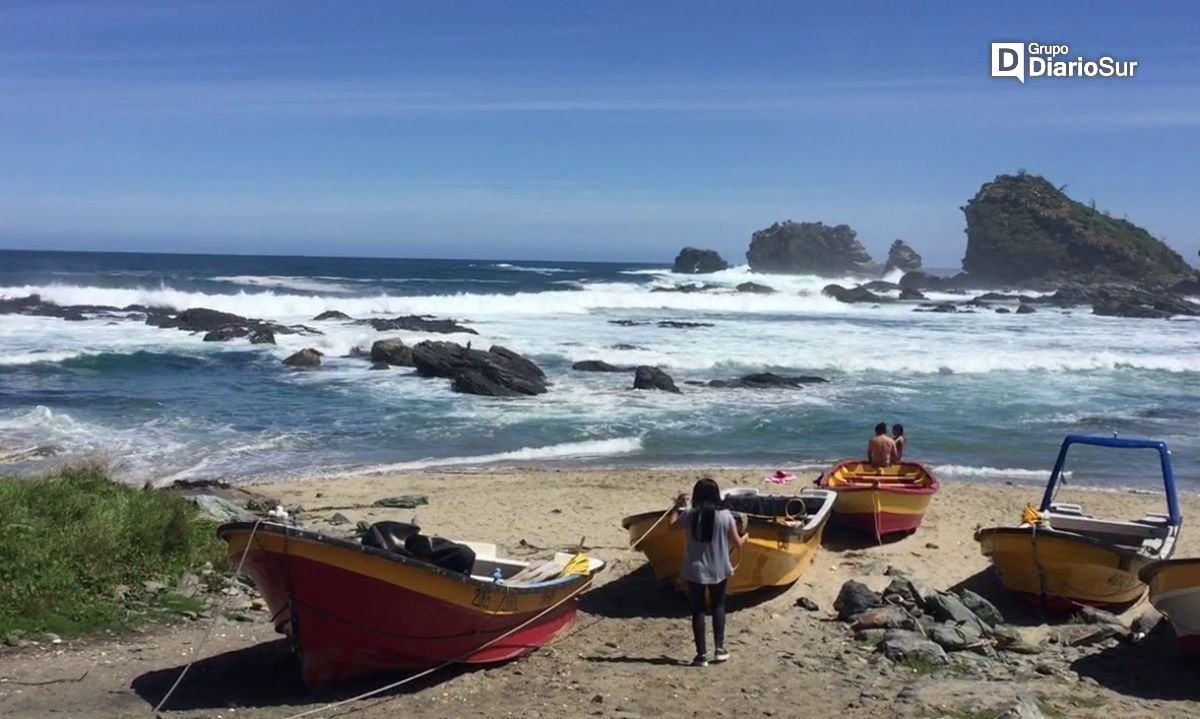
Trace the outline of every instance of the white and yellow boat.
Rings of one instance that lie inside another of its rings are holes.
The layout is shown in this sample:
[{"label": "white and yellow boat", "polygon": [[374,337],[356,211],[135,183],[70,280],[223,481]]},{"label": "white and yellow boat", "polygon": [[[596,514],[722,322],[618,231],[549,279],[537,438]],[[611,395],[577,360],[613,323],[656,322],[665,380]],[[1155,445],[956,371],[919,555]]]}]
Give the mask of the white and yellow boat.
[{"label": "white and yellow boat", "polygon": [[[722,493],[725,507],[746,517],[749,538],[743,547],[731,550],[735,571],[728,585],[728,594],[741,594],[768,587],[787,586],[796,581],[812,563],[837,495],[832,491],[808,487],[793,495],[762,495],[754,488],[737,488]],[[668,526],[661,510],[627,516],[622,523],[636,547],[645,553],[657,578],[674,583],[682,589],[679,574],[684,554],[685,534]]]},{"label": "white and yellow boat", "polygon": [[[1039,509],[1028,506],[1018,526],[979,529],[975,535],[983,554],[990,559],[1003,585],[1017,596],[1037,602],[1049,610],[1065,610],[1080,604],[1118,608],[1140,599],[1148,586],[1138,574],[1151,563],[1171,557],[1182,522],[1167,445],[1161,441],[1070,435],[1064,440]],[[1130,520],[1102,519],[1085,513],[1081,505],[1056,502],[1054,497],[1061,482],[1068,451],[1075,444],[1121,449],[1153,449],[1159,456],[1167,508],[1166,514],[1155,513]]]},{"label": "white and yellow boat", "polygon": [[1180,645],[1192,651],[1200,650],[1200,558],[1183,558],[1156,562],[1144,567],[1139,573],[1139,577],[1149,588],[1150,603],[1171,621]]}]

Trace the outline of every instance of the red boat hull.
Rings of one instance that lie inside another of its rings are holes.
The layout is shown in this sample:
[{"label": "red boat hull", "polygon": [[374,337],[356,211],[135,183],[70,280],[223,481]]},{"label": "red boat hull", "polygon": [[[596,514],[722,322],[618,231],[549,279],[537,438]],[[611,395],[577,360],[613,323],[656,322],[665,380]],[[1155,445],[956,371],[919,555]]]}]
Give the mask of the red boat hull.
[{"label": "red boat hull", "polygon": [[[578,602],[566,587],[516,594],[501,586],[456,578],[454,585],[443,577],[415,586],[402,586],[386,575],[394,562],[353,549],[340,549],[346,562],[332,563],[327,555],[331,547],[291,540],[282,552],[275,537],[255,536],[243,568],[263,593],[279,631],[290,636],[300,655],[304,681],[311,685],[328,684],[351,676],[429,667],[447,662],[488,663],[505,661],[527,654],[568,630],[574,622]],[[383,563],[374,574],[364,571],[364,566]],[[424,571],[402,564],[407,576]]]},{"label": "red boat hull", "polygon": [[911,532],[917,529],[922,523],[923,515],[917,514],[904,514],[882,511],[877,514],[869,513],[839,513],[835,511],[834,515],[838,522],[850,528],[879,538],[891,535]]}]

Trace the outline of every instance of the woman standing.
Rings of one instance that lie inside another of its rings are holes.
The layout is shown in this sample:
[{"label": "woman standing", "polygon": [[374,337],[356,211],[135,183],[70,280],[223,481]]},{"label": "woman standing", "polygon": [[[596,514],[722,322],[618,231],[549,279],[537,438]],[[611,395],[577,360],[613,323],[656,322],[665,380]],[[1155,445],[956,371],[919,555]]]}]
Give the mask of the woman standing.
[{"label": "woman standing", "polygon": [[725,624],[725,599],[728,580],[733,573],[730,552],[731,544],[741,547],[749,536],[738,532],[736,521],[730,511],[719,507],[722,503],[718,484],[710,478],[702,478],[694,484],[689,510],[685,493],[680,493],[675,500],[676,511],[671,515],[670,524],[673,528],[683,528],[686,532],[685,549],[681,575],[688,584],[692,615],[693,636],[696,648],[696,655],[692,662],[693,666],[708,666],[704,616],[706,597],[711,608],[714,634],[714,662],[725,662],[730,656],[724,646]]}]

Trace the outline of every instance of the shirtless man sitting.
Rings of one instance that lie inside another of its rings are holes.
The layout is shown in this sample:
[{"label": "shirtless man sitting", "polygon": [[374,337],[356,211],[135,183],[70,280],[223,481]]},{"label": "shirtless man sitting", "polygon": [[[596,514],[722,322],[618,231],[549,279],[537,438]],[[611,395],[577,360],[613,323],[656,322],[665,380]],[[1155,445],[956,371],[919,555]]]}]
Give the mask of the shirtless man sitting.
[{"label": "shirtless man sitting", "polygon": [[876,467],[886,467],[899,460],[895,441],[887,435],[888,428],[886,423],[880,423],[875,426],[875,434],[869,442],[868,447],[868,458],[871,464]]}]

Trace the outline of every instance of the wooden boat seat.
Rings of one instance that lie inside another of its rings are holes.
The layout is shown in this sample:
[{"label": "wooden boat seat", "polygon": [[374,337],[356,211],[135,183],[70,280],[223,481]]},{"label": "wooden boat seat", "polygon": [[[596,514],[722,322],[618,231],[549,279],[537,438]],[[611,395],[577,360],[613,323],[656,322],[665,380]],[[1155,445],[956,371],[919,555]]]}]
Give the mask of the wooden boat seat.
[{"label": "wooden boat seat", "polygon": [[1150,516],[1134,521],[1127,521],[1099,519],[1082,515],[1051,512],[1046,515],[1050,526],[1055,529],[1077,532],[1092,535],[1101,534],[1125,538],[1150,538],[1166,536],[1169,530],[1165,519],[1158,519]]}]

